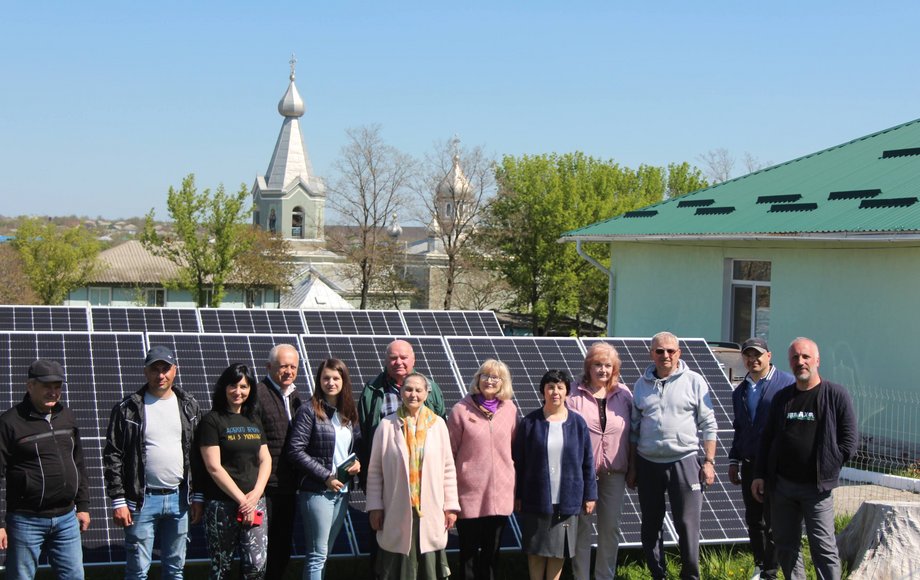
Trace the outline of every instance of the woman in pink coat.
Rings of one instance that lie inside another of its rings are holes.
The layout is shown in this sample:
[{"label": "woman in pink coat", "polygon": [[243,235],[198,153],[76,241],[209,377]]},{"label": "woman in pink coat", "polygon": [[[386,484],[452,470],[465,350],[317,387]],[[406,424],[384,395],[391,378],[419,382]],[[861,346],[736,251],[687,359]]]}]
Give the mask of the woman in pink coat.
[{"label": "woman in pink coat", "polygon": [[468,395],[453,407],[447,423],[454,458],[458,471],[458,488],[461,513],[457,525],[460,543],[460,563],[464,580],[494,580],[497,576],[499,549],[502,532],[513,509],[515,474],[511,451],[519,413],[511,398],[513,393],[510,373],[506,364],[490,358],[483,363],[472,379]]},{"label": "woman in pink coat", "polygon": [[[632,404],[632,393],[619,379],[621,362],[616,350],[607,342],[596,342],[589,348],[584,363],[584,375],[568,401],[568,407],[583,417],[588,426],[594,457],[598,491],[598,500],[596,505],[598,546],[596,558],[595,580],[612,580],[615,576],[619,542],[619,521],[625,493],[625,475],[628,468],[628,443],[630,428],[630,411]],[[573,574],[576,580],[588,580],[590,576],[591,534],[590,516],[582,515],[579,523],[576,552],[573,559]]]},{"label": "woman in pink coat", "polygon": [[380,580],[398,579],[402,580],[446,578],[450,573],[445,552],[448,530],[454,526],[459,510],[455,467],[447,428],[443,420],[424,405],[429,393],[429,382],[422,374],[412,373],[406,377],[400,390],[402,402],[397,412],[383,418],[375,432],[367,478],[366,493],[370,524],[376,535],[380,549],[376,561],[376,571]]}]

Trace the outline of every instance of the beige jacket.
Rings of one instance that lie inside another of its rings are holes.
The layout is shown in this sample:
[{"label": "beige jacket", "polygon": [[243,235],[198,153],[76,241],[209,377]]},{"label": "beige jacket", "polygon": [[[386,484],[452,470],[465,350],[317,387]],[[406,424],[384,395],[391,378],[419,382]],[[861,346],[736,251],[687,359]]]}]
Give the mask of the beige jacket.
[{"label": "beige jacket", "polygon": [[[409,555],[412,514],[409,495],[408,472],[408,448],[395,412],[381,420],[374,437],[366,485],[367,510],[384,510],[384,528],[376,534],[380,548],[390,552]],[[419,546],[422,553],[436,551],[446,547],[448,535],[445,528],[444,511],[459,511],[455,466],[447,428],[443,420],[439,418],[427,433],[422,467],[421,490],[421,510],[423,515],[419,523]]]}]

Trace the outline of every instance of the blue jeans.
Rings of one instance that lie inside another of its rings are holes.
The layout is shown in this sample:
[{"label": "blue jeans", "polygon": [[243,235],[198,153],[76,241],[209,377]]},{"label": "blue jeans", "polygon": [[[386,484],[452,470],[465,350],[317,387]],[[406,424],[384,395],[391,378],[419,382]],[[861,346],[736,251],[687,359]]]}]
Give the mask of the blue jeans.
[{"label": "blue jeans", "polygon": [[300,492],[298,496],[298,505],[305,532],[305,544],[307,552],[303,570],[303,580],[322,580],[327,556],[335,541],[342,527],[348,504],[348,494],[328,491],[323,493]]},{"label": "blue jeans", "polygon": [[75,510],[65,515],[54,517],[31,516],[13,512],[6,514],[8,545],[6,565],[8,578],[34,578],[35,576],[41,550],[44,544],[51,565],[59,579],[80,580],[84,579],[82,544],[78,521]]},{"label": "blue jeans", "polygon": [[144,502],[140,510],[132,513],[133,524],[125,528],[126,569],[125,574],[126,580],[146,580],[151,563],[154,540],[158,536],[163,579],[183,579],[183,570],[186,552],[188,528],[188,505],[183,492],[178,491],[167,495],[145,494]]}]

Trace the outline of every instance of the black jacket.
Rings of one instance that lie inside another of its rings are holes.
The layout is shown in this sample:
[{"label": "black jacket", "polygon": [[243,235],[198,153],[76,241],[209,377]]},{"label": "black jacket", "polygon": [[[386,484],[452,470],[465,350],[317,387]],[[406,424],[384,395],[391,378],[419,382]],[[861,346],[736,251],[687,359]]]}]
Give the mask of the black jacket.
[{"label": "black jacket", "polygon": [[[145,433],[145,416],[144,395],[147,389],[146,385],[138,391],[126,397],[113,408],[108,425],[106,444],[103,456],[106,491],[112,502],[112,509],[126,506],[132,511],[141,510],[146,489],[145,472],[146,450],[144,443]],[[194,446],[194,435],[201,418],[201,412],[195,397],[174,385],[172,389],[178,399],[182,429],[182,445],[184,469],[184,486],[188,501],[192,501],[192,486],[191,469],[192,451],[197,454],[198,450]]]},{"label": "black jacket", "polygon": [[[27,394],[23,401],[0,415],[0,478],[6,478],[6,512],[24,513],[31,516],[56,517],[72,511],[87,512],[89,508],[89,492],[78,428],[71,410],[57,404],[52,410],[50,422],[35,410]],[[5,527],[5,519],[0,517],[0,528]]]},{"label": "black jacket", "polygon": [[[300,478],[299,490],[317,493],[327,492],[325,482],[334,472],[333,459],[336,442],[335,431],[331,420],[336,410],[325,402],[323,404],[327,419],[323,420],[317,418],[312,402],[308,400],[300,409],[292,424],[284,455]],[[350,451],[356,453],[360,451],[361,434],[357,421],[351,425],[352,433],[352,445]]]},{"label": "black jacket", "polygon": [[[272,471],[267,485],[267,489],[276,493],[293,494],[297,492],[297,479],[290,464],[283,456],[283,450],[290,426],[282,396],[266,376],[258,386],[258,397],[261,410],[261,420],[267,441],[267,445],[272,459]],[[295,390],[290,398],[292,418],[296,415],[301,405],[301,399]]]},{"label": "black jacket", "polygon": [[[838,486],[841,467],[856,454],[858,444],[857,421],[852,400],[847,390],[842,385],[822,380],[821,384],[823,389],[818,398],[817,429],[815,437],[816,455],[817,491],[826,492]],[[793,384],[775,395],[770,411],[769,419],[764,430],[760,449],[755,462],[754,477],[766,480],[768,489],[772,489],[775,484],[776,466],[780,460],[778,447],[775,443],[777,433],[785,429],[787,406],[793,397],[797,385]]]}]

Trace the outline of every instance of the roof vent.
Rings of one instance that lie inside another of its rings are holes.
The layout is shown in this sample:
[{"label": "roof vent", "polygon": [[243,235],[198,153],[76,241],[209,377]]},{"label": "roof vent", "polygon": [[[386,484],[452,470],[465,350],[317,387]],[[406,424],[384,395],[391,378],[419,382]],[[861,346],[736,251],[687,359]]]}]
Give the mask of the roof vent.
[{"label": "roof vent", "polygon": [[731,213],[735,211],[735,207],[729,206],[725,206],[723,207],[707,207],[699,208],[695,211],[695,215],[718,215],[727,214]]},{"label": "roof vent", "polygon": [[627,218],[642,217],[652,217],[658,214],[658,210],[635,210],[633,211],[629,211],[623,214],[623,217]]},{"label": "roof vent", "polygon": [[918,197],[904,197],[902,198],[876,199],[868,199],[861,202],[859,206],[860,209],[871,208],[908,207],[918,202]]},{"label": "roof vent", "polygon": [[817,203],[788,203],[786,204],[777,204],[771,205],[769,212],[788,212],[811,211],[816,210],[818,206]]},{"label": "roof vent", "polygon": [[835,200],[858,199],[862,199],[875,197],[881,194],[881,189],[865,189],[863,190],[837,191],[829,193],[828,200],[831,201]]},{"label": "roof vent", "polygon": [[883,159],[909,156],[920,155],[920,147],[913,148],[908,148],[902,149],[888,150],[884,151],[882,157]]},{"label": "roof vent", "polygon": [[762,204],[787,203],[798,201],[802,198],[802,194],[789,194],[787,195],[771,195],[758,197],[756,204]]},{"label": "roof vent", "polygon": [[712,199],[695,199],[691,200],[683,200],[678,202],[678,207],[704,207],[713,205],[716,202]]}]

